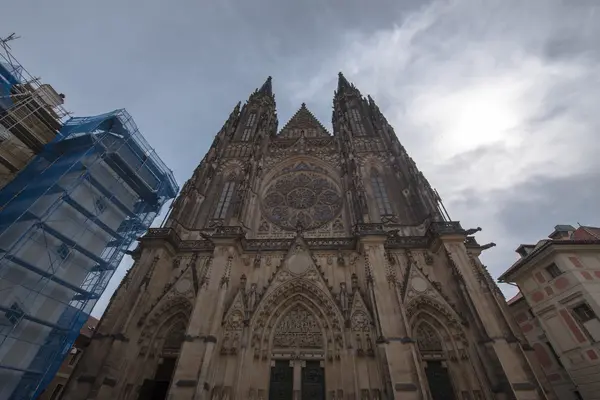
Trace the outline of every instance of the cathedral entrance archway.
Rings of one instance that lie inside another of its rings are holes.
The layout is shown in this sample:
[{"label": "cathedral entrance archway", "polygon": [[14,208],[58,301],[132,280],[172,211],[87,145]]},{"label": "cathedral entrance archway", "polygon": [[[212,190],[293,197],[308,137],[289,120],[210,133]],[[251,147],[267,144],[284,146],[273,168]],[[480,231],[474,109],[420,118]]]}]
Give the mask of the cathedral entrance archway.
[{"label": "cathedral entrance archway", "polygon": [[276,322],[271,341],[272,357],[276,359],[271,364],[269,399],[274,400],[309,399],[325,399],[325,374],[320,360],[324,356],[326,344],[322,322],[311,306],[296,298],[284,310]]},{"label": "cathedral entrance archway", "polygon": [[185,337],[186,325],[183,320],[179,320],[171,326],[170,330],[166,336],[162,345],[161,357],[155,373],[152,379],[145,379],[138,396],[138,400],[164,400],[167,398],[168,390],[171,384],[172,378],[175,371],[178,356]]},{"label": "cathedral entrance archway", "polygon": [[455,400],[454,390],[448,368],[446,366],[446,359],[441,337],[435,328],[427,322],[423,321],[418,324],[416,331],[417,345],[423,362],[425,367],[425,373],[432,400]]}]

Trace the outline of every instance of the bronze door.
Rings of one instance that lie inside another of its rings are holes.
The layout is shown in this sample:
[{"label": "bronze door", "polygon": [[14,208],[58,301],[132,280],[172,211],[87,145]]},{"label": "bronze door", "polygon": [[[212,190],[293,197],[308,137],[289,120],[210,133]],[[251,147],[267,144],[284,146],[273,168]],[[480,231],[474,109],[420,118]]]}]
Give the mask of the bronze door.
[{"label": "bronze door", "polygon": [[269,400],[292,400],[293,396],[293,369],[288,361],[277,360],[271,370],[269,393]]},{"label": "bronze door", "polygon": [[302,370],[301,394],[302,400],[325,400],[325,387],[324,368],[321,367],[319,361],[306,361],[306,365]]},{"label": "bronze door", "polygon": [[427,361],[427,366],[425,370],[428,383],[433,400],[456,400],[454,393],[449,373],[447,368],[443,366],[441,361]]}]

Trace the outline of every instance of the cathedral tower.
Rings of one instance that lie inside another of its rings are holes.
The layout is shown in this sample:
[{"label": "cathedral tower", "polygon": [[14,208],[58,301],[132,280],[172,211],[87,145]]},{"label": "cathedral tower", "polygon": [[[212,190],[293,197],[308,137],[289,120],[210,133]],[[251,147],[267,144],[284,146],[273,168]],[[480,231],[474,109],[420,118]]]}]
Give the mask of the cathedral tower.
[{"label": "cathedral tower", "polygon": [[487,246],[480,246],[471,235],[478,230],[466,230],[443,215],[437,195],[398,140],[396,134],[371,97],[366,98],[340,73],[334,100],[332,135],[303,104],[279,132],[271,77],[243,104],[235,107],[173,205],[165,226],[148,230],[134,254],[135,262],[113,297],[94,338],[67,387],[66,398],[75,400],[196,399],[373,399],[546,399],[530,363],[530,352],[507,313],[503,297],[478,257]]}]

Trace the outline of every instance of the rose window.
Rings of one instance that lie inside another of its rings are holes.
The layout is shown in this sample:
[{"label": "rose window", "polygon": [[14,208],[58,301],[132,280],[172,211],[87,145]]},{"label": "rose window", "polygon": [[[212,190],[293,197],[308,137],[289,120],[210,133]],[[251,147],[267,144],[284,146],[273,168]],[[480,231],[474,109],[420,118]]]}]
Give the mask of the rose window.
[{"label": "rose window", "polygon": [[314,229],[334,219],[340,212],[342,205],[342,199],[339,188],[333,181],[319,171],[315,172],[303,169],[285,173],[274,180],[267,188],[262,201],[263,209],[267,218],[284,229],[292,230],[301,225],[303,229]]}]

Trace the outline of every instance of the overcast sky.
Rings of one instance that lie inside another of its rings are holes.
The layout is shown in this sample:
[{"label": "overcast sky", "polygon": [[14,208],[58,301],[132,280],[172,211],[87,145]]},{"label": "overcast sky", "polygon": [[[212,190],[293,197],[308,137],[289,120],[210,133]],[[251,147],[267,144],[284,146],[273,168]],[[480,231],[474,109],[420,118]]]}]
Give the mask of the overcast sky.
[{"label": "overcast sky", "polygon": [[[172,168],[180,185],[189,177],[238,99],[243,100],[272,74],[281,128],[303,101],[327,128],[331,126],[332,98],[339,70],[365,94],[371,94],[395,129],[398,136],[431,183],[439,191],[452,218],[467,228],[481,226],[484,230],[476,235],[481,244],[492,241],[499,245],[482,256],[495,278],[516,260],[515,248],[521,243],[533,243],[549,234],[556,224],[600,225],[600,139],[600,67],[600,3],[595,0],[460,0],[454,1],[346,0],[162,1],[158,0],[44,1],[7,2],[0,13],[0,37],[15,32],[22,37],[12,43],[13,51],[28,70],[66,95],[66,108],[81,117],[126,107],[161,158]],[[111,293],[130,263],[123,264],[94,312],[101,314]],[[514,288],[502,285],[507,296],[515,293]]]}]

